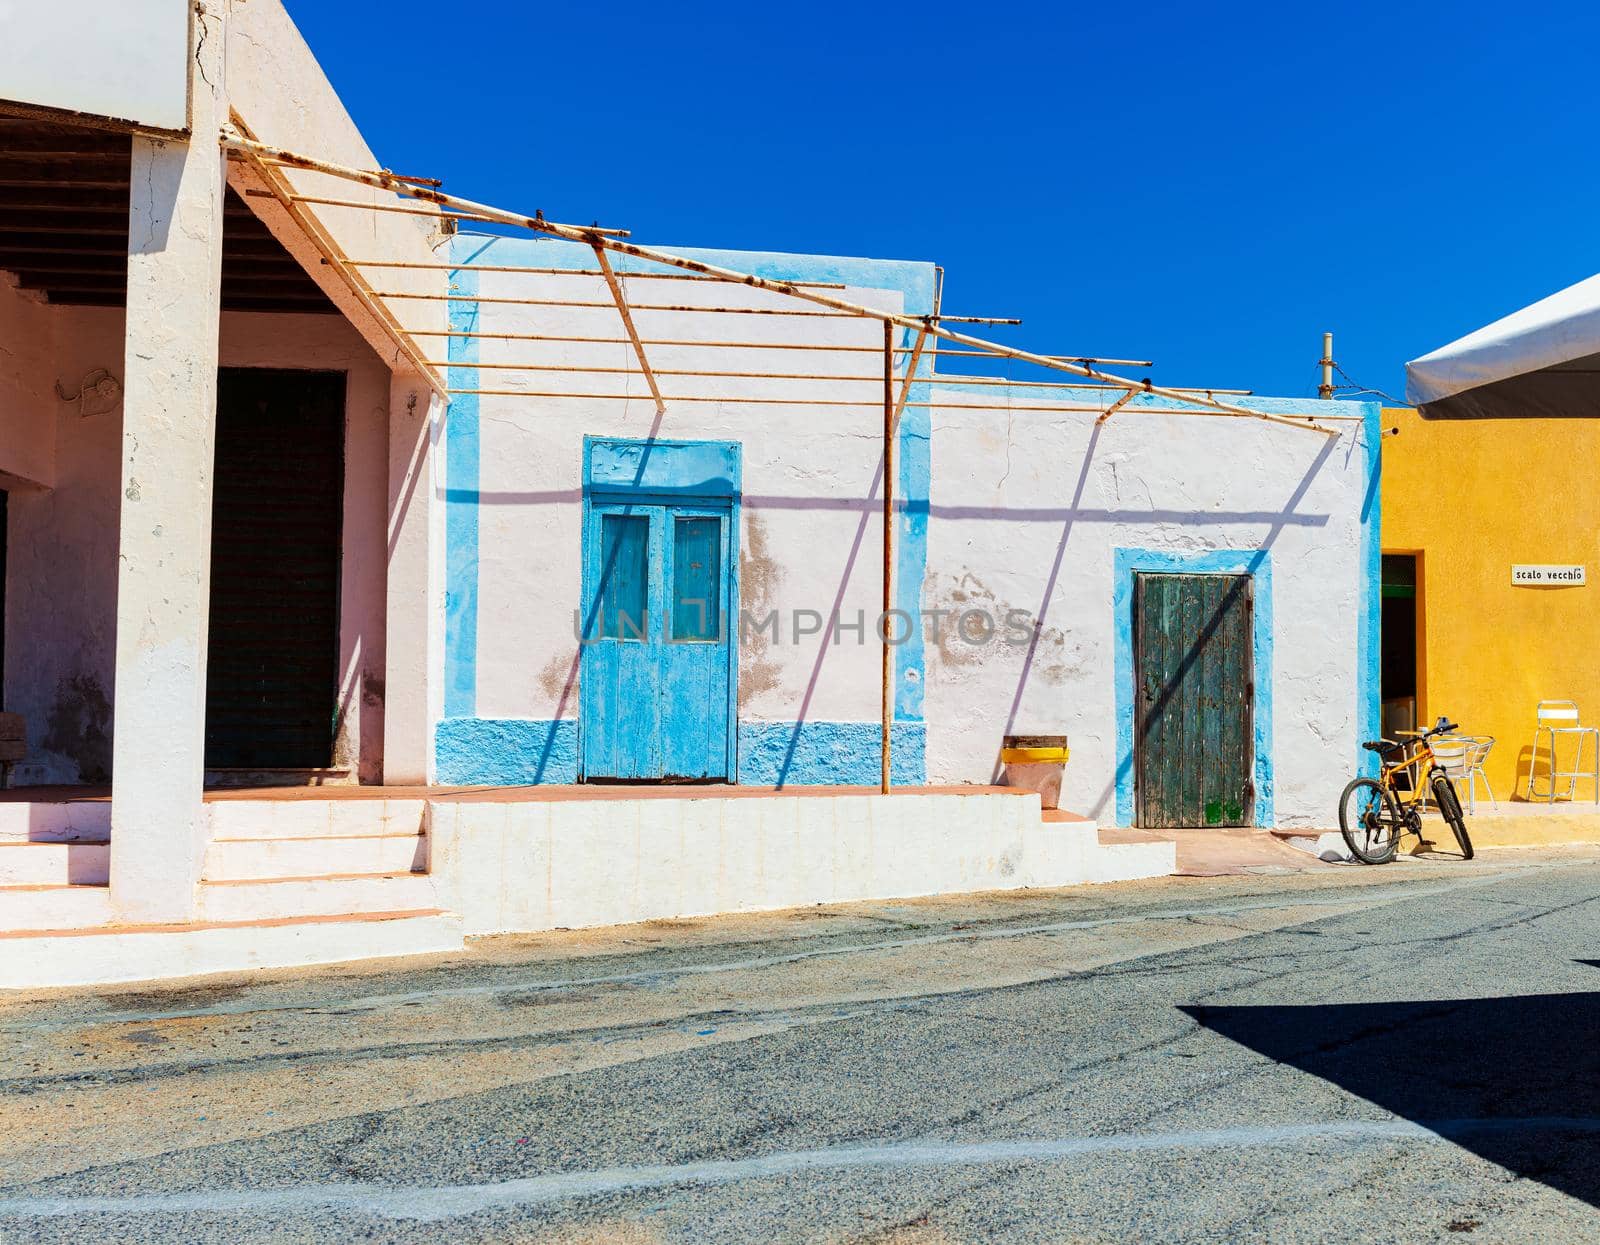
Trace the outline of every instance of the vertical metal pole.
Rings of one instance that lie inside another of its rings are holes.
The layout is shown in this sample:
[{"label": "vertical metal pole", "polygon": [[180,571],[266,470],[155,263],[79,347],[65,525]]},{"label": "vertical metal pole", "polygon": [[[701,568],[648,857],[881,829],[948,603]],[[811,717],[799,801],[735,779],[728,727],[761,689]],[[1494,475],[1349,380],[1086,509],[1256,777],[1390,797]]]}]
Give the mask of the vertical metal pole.
[{"label": "vertical metal pole", "polygon": [[1325,331],[1324,336],[1323,356],[1320,361],[1321,371],[1321,382],[1319,386],[1319,398],[1326,400],[1331,399],[1334,393],[1333,374],[1333,334]]},{"label": "vertical metal pole", "polygon": [[884,321],[884,421],[882,547],[883,561],[881,626],[882,630],[881,705],[881,792],[887,795],[891,789],[891,730],[893,710],[891,628],[890,611],[892,607],[893,509],[895,469],[894,442],[895,405],[893,375],[894,360],[893,345],[894,326]]}]

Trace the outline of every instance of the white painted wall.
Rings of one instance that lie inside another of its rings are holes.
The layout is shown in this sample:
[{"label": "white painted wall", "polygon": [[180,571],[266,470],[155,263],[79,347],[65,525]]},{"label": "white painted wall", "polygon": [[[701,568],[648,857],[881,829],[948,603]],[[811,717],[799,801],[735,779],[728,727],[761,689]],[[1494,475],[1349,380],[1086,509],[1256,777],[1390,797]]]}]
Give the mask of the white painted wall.
[{"label": "white painted wall", "polygon": [[952,892],[1067,885],[1107,879],[1092,824],[1043,823],[1036,795],[936,795],[487,802],[455,801],[430,803],[431,868],[442,908],[461,916],[468,936],[626,923],[646,920]]},{"label": "white painted wall", "polygon": [[[932,434],[933,473],[925,608],[1019,608],[1042,620],[1041,643],[1027,672],[1026,647],[963,644],[946,626],[947,643],[928,646],[928,762],[931,781],[983,781],[996,771],[1001,740],[1009,734],[1067,734],[1072,752],[1060,804],[1109,823],[1115,819],[1115,741],[1113,550],[1119,546],[1179,552],[1270,549],[1276,633],[1272,674],[1277,823],[1329,826],[1356,755],[1357,624],[1363,586],[1359,517],[1366,477],[1358,423],[1341,423],[1338,439],[1252,420],[1118,412],[1094,435],[1095,413],[957,411],[953,405],[996,399],[937,389]],[[1045,404],[1035,395],[1018,403]]]},{"label": "white painted wall", "polygon": [[[576,718],[578,705],[573,617],[580,595],[582,446],[584,435],[733,440],[744,445],[740,583],[744,606],[759,615],[776,608],[784,614],[783,644],[741,643],[739,679],[741,719],[793,721],[804,703],[807,721],[877,721],[880,655],[869,630],[881,607],[880,511],[875,486],[882,441],[882,325],[854,317],[680,313],[640,309],[633,316],[647,339],[770,341],[771,349],[649,346],[655,368],[797,373],[868,378],[813,381],[660,377],[669,395],[794,396],[794,404],[764,405],[672,402],[658,423],[642,377],[575,372],[479,371],[479,387],[549,392],[642,395],[628,401],[482,396],[477,716],[488,718]],[[482,304],[482,331],[622,338],[619,319],[601,277],[482,274],[478,293],[484,297],[606,301],[598,308]],[[728,284],[628,278],[629,303],[794,309],[794,301]],[[526,362],[626,369],[636,365],[629,345],[484,341],[480,363]],[[837,607],[848,620],[863,610],[869,629],[864,643],[848,632],[837,645],[818,635],[794,643],[787,622],[796,608],[827,614]],[[475,262],[538,264],[542,243],[495,243]],[[854,288],[840,296],[898,310],[900,292]],[[870,347],[864,352],[783,349],[793,343]],[[807,403],[817,398],[861,403],[837,408]]]}]

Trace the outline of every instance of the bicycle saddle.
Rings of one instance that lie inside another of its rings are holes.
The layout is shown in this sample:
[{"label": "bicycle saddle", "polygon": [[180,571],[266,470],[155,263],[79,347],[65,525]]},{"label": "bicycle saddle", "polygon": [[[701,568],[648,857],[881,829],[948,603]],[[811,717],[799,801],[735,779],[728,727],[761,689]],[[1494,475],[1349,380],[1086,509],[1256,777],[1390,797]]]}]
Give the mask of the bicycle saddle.
[{"label": "bicycle saddle", "polygon": [[1398,741],[1386,739],[1381,739],[1376,741],[1364,741],[1361,745],[1364,749],[1381,754],[1403,748],[1403,744]]}]

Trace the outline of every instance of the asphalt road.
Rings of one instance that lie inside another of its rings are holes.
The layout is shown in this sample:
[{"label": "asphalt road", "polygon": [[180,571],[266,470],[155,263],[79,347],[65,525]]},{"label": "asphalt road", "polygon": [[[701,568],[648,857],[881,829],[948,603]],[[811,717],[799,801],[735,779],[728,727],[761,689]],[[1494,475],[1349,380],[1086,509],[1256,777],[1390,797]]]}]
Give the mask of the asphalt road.
[{"label": "asphalt road", "polygon": [[442,1240],[605,1242],[865,1241],[909,1245],[1004,1241],[1586,1241],[1600,1234],[1600,856],[1574,849],[1291,875],[1193,879],[639,926],[619,931],[494,940],[452,957],[195,985],[0,1000],[0,1239],[65,1241]]}]

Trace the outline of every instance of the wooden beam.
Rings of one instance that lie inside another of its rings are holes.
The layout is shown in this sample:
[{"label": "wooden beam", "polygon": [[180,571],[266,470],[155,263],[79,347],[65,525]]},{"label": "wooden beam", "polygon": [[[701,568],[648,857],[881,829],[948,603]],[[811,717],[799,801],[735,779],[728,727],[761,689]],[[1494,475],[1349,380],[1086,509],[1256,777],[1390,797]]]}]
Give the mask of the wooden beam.
[{"label": "wooden beam", "polygon": [[1138,395],[1136,391],[1126,391],[1100,415],[1096,419],[1097,426],[1103,424],[1114,414]]},{"label": "wooden beam", "polygon": [[607,284],[656,406],[658,414],[664,414],[666,409],[656,378],[651,369],[645,350],[633,321],[625,294],[603,248],[597,244],[592,247],[596,257],[599,269]]},{"label": "wooden beam", "polygon": [[917,371],[928,335],[927,328],[925,326],[919,333],[915,341],[898,401],[893,412],[892,423],[896,424],[904,410],[909,396],[909,392]]},{"label": "wooden beam", "polygon": [[873,308],[780,280],[770,279],[607,236],[596,230],[512,212],[436,190],[411,186],[387,172],[356,169],[308,157],[224,129],[220,136],[224,147],[264,164],[279,164],[326,174],[402,194],[439,207],[469,213],[499,223],[616,252],[641,261],[722,279],[731,283],[790,297],[842,313],[913,329],[928,325],[930,334],[958,346],[984,350],[993,355],[1168,398],[1196,410],[1314,430],[1325,435],[1337,435],[1337,430],[1309,420],[1266,413],[1191,392],[1181,393],[1052,356],[1006,346],[932,323],[925,317]]},{"label": "wooden beam", "polygon": [[78,179],[55,177],[0,177],[0,188],[57,189],[129,190],[130,184],[129,180]]},{"label": "wooden beam", "polygon": [[[448,397],[448,386],[442,375],[426,361],[424,354],[387,305],[377,297],[361,272],[350,264],[342,249],[317,218],[294,201],[295,190],[278,166],[262,157],[262,152],[270,150],[248,138],[236,139],[224,131],[224,148],[239,151],[266,187],[273,192],[279,204],[332,269],[364,311],[373,318],[398,351],[441,397]],[[242,126],[236,117],[234,125]]]}]

